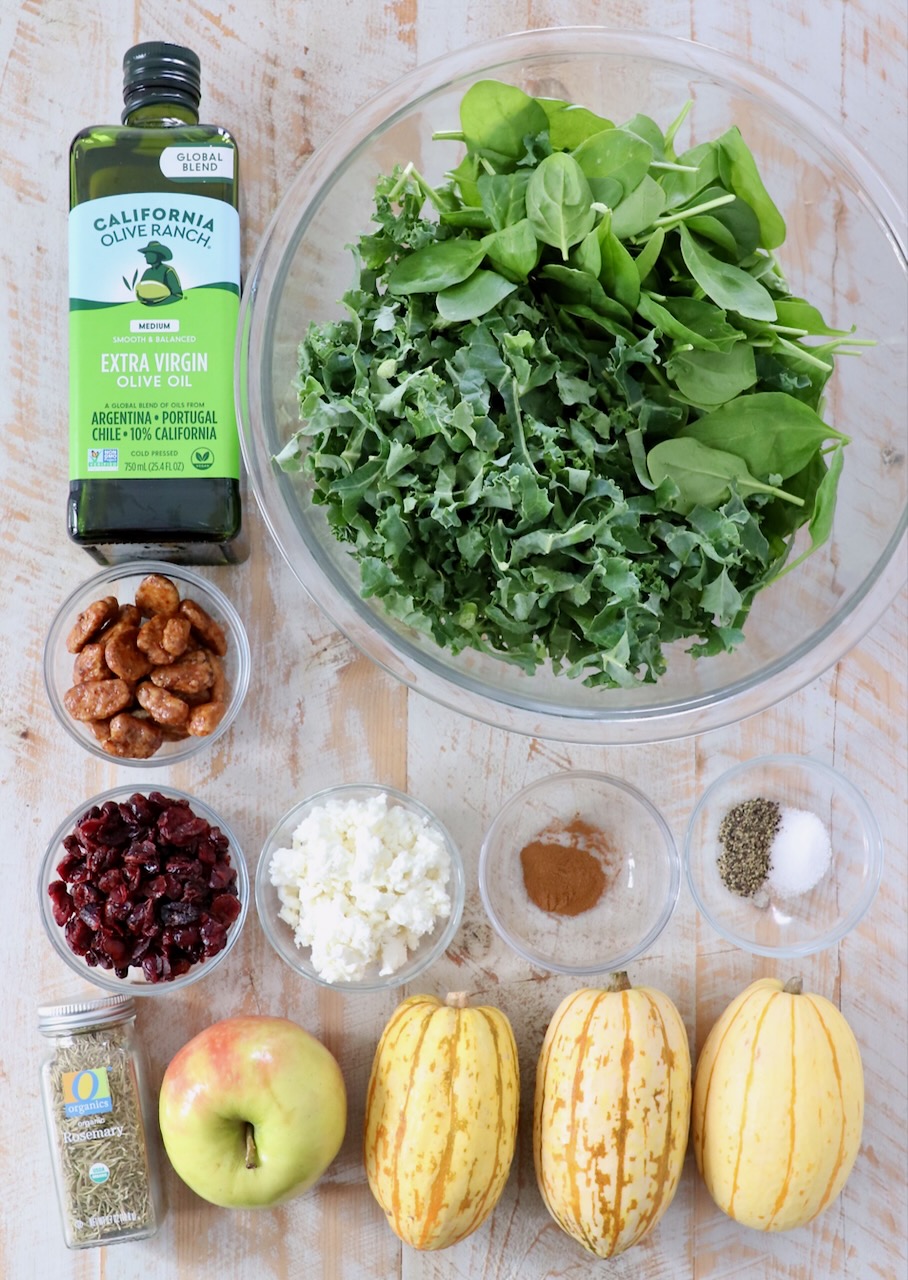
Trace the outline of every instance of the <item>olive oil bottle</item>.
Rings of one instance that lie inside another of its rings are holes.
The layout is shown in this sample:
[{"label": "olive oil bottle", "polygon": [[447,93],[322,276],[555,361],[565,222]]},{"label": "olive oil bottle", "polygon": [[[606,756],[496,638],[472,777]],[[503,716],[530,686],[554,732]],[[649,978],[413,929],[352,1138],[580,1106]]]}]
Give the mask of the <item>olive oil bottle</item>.
[{"label": "olive oil bottle", "polygon": [[70,306],[70,478],[67,520],[68,535],[104,565],[149,554],[176,563],[222,563],[243,560],[238,442],[233,395],[233,358],[240,290],[240,243],[237,148],[231,134],[218,126],[199,124],[200,62],[194,51],[171,43],[149,42],[132,47],[123,57],[125,105],[121,125],[88,127],[74,138],[70,152],[69,272]]}]

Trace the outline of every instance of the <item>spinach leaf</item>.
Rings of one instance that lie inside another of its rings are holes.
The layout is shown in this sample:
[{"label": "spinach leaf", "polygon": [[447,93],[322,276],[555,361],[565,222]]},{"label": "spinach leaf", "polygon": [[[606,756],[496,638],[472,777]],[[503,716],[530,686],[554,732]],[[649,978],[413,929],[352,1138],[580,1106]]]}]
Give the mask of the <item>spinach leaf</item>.
[{"label": "spinach leaf", "polygon": [[[746,344],[739,344],[726,351],[714,351],[699,349],[675,352],[666,364],[666,372],[687,400],[698,407],[712,409],[734,399],[742,392],[753,386],[757,379],[753,350]],[[693,437],[702,440],[702,436],[692,432]]]},{"label": "spinach leaf", "polygon": [[835,511],[838,485],[842,470],[844,459],[844,451],[840,446],[832,452],[828,468],[816,491],[813,510],[808,526],[810,545],[803,553],[781,570],[777,578],[797,567],[811,554],[824,544],[831,535]]},{"label": "spinach leaf", "polygon": [[463,321],[475,319],[492,309],[517,287],[515,283],[492,271],[478,268],[469,278],[438,293],[436,300],[437,309],[442,318],[449,321]]},{"label": "spinach leaf", "polygon": [[645,283],[650,273],[658,261],[665,239],[665,231],[660,227],[654,230],[644,243],[635,260],[635,265],[641,285]]},{"label": "spinach leaf", "polygon": [[575,159],[570,155],[558,152],[546,157],[533,171],[527,186],[526,197],[527,216],[536,238],[544,243],[560,249],[563,259],[567,261],[569,248],[582,239],[593,226],[596,214],[592,207],[592,194],[583,172]]},{"label": "spinach leaf", "polygon": [[495,230],[500,230],[526,218],[526,191],[530,176],[529,170],[521,169],[509,174],[480,174],[477,180],[477,185],[482,207]]},{"label": "spinach leaf", "polygon": [[539,102],[548,116],[550,144],[554,150],[571,151],[589,137],[606,129],[614,128],[613,122],[581,106],[552,99],[546,100],[540,98]]},{"label": "spinach leaf", "polygon": [[774,320],[776,316],[775,303],[767,290],[745,271],[734,265],[717,259],[699,244],[683,224],[679,228],[682,257],[692,277],[708,297],[719,306],[757,320]]},{"label": "spinach leaf", "polygon": [[636,188],[646,175],[653,158],[653,148],[644,140],[622,129],[612,128],[596,134],[582,142],[573,152],[573,156],[586,178],[593,180],[608,178],[620,184],[624,195]]},{"label": "spinach leaf", "polygon": [[829,327],[816,307],[802,299],[793,297],[787,297],[776,301],[777,321],[780,326],[801,330],[804,334],[835,337],[847,337],[855,332],[854,326],[849,330],[840,330]]},{"label": "spinach leaf", "polygon": [[640,279],[635,261],[620,240],[610,230],[597,236],[600,252],[600,261],[599,280],[607,294],[614,299],[631,314],[635,311],[640,294]]},{"label": "spinach leaf", "polygon": [[466,279],[479,265],[485,255],[483,242],[470,239],[457,238],[428,244],[401,259],[391,271],[388,281],[388,290],[394,294],[405,294],[435,292]]},{"label": "spinach leaf", "polygon": [[467,90],[460,104],[460,116],[463,135],[469,151],[478,156],[483,156],[494,162],[516,165],[526,151],[525,139],[547,129],[548,120],[545,112],[538,102],[518,88],[495,80],[480,80]]},{"label": "spinach leaf", "polygon": [[803,506],[803,500],[776,487],[762,483],[751,475],[744,461],[731,453],[706,446],[696,439],[679,437],[661,442],[647,453],[647,466],[651,479],[657,486],[667,479],[676,486],[677,495],[669,504],[681,514],[689,514],[696,506],[715,507],[729,497],[733,488],[743,497],[758,493],[767,493]]},{"label": "spinach leaf", "polygon": [[654,160],[661,161],[665,155],[665,139],[662,131],[658,124],[650,117],[644,114],[638,113],[620,126],[623,131],[630,133],[643,140],[650,146]]},{"label": "spinach leaf", "polygon": [[666,204],[666,196],[662,186],[647,174],[633,189],[614,204],[612,212],[611,230],[619,239],[626,240],[652,227],[656,219],[662,214]]},{"label": "spinach leaf", "polygon": [[735,399],[685,427],[680,434],[712,447],[722,447],[742,458],[756,475],[778,475],[784,480],[801,470],[829,438],[847,442],[847,438],[826,424],[808,405],[782,392],[758,392]]},{"label": "spinach leaf", "polygon": [[758,171],[755,161],[738,128],[734,125],[717,140],[719,171],[725,186],[741,198],[753,211],[759,222],[762,246],[767,249],[775,249],[784,242],[786,230],[784,220],[766,190]]},{"label": "spinach leaf", "polygon": [[489,260],[493,267],[508,278],[518,282],[523,282],[534,269],[539,259],[539,246],[528,218],[524,218],[486,237],[483,243]]},{"label": "spinach leaf", "polygon": [[650,293],[643,291],[639,297],[636,309],[642,318],[663,334],[679,342],[687,344],[694,348],[709,351],[719,350],[717,343],[688,326],[668,309],[668,299],[664,299],[662,303],[656,301]]},{"label": "spinach leaf", "polygon": [[675,210],[689,204],[703,191],[715,183],[719,172],[717,147],[715,142],[709,141],[694,146],[678,157],[678,169],[667,173],[662,177],[661,184],[665,197],[665,205],[668,210]]}]

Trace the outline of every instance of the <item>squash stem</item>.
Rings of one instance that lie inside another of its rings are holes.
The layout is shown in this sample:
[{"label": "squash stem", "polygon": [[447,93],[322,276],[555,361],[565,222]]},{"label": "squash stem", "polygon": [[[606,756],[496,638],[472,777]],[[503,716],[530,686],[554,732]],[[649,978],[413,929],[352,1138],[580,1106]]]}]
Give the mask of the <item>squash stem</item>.
[{"label": "squash stem", "polygon": [[459,992],[451,992],[446,995],[445,1002],[447,1006],[452,1008],[463,1009],[467,1007],[470,993],[461,991]]},{"label": "squash stem", "polygon": [[626,971],[620,971],[610,975],[605,984],[606,989],[611,992],[619,992],[631,989],[631,985]]},{"label": "squash stem", "polygon": [[802,994],[803,986],[802,977],[798,976],[788,980],[784,986],[783,990],[785,993],[798,995]]}]

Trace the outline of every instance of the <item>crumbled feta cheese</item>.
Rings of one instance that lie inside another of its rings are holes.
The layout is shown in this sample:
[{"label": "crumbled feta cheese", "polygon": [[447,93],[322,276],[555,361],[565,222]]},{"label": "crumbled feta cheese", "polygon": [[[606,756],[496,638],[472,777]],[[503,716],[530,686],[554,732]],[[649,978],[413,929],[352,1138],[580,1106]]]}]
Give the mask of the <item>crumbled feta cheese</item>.
[{"label": "crumbled feta cheese", "polygon": [[387,794],[378,794],[365,799],[332,798],[312,808],[292,834],[292,847],[274,851],[269,868],[270,881],[277,888],[281,907],[278,916],[293,928],[296,945],[311,948],[312,965],[323,981],[361,981],[376,963],[382,976],[399,971],[422,937],[433,931],[438,921],[450,917],[450,858],[442,832],[404,806],[389,805]]}]

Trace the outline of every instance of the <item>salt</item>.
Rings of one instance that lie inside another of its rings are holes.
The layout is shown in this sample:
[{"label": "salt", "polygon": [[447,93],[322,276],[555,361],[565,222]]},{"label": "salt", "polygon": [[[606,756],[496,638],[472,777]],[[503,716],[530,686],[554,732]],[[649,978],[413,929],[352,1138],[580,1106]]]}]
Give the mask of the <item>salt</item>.
[{"label": "salt", "polygon": [[815,887],[829,869],[832,853],[828,831],[818,816],[811,811],[782,807],[779,824],[770,848],[770,865],[766,884],[781,897],[794,897],[808,892]]}]

